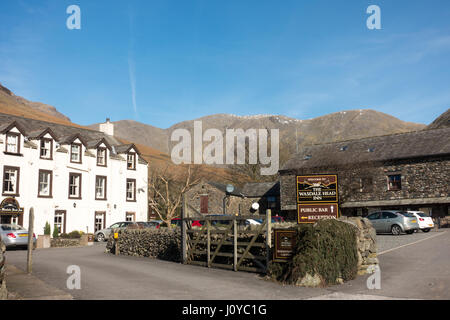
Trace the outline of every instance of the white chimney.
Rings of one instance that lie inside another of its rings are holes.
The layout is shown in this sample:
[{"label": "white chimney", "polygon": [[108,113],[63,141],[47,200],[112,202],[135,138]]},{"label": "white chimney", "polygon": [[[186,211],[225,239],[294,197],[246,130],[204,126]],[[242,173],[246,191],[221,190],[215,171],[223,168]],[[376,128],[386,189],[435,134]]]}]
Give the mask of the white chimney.
[{"label": "white chimney", "polygon": [[114,134],[114,124],[110,122],[110,118],[106,118],[106,122],[101,124],[100,125],[99,130],[100,128],[100,131],[106,134],[113,136]]}]

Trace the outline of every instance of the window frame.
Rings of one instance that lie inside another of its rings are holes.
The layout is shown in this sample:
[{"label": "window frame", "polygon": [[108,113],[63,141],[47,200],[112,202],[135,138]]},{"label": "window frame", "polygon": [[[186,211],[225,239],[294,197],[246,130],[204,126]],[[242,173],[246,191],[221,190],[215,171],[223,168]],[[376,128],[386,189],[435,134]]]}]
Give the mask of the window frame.
[{"label": "window frame", "polygon": [[[127,170],[136,170],[136,154],[138,153],[134,152],[128,152],[127,154]],[[133,156],[133,166],[131,169],[128,165],[130,163],[128,158],[129,156]]]},{"label": "window frame", "polygon": [[[49,138],[41,138],[40,141],[39,149],[40,159],[47,160],[53,160],[53,139]],[[42,144],[43,142],[45,146],[45,142],[50,142],[49,153],[49,157],[43,157],[42,154]]]},{"label": "window frame", "polygon": [[[82,162],[82,143],[78,143],[72,142],[70,146],[70,162],[73,163],[81,164]],[[78,146],[79,148],[79,161],[73,161],[72,157],[73,153],[73,146]]]},{"label": "window frame", "polygon": [[101,228],[98,230],[97,231],[101,230],[106,229],[106,211],[95,211],[94,216],[94,231],[96,230],[97,220],[97,215],[101,215],[102,217],[102,228]]},{"label": "window frame", "polygon": [[[21,143],[21,134],[17,132],[10,132],[12,131],[5,133],[5,148],[4,153],[10,155],[21,155],[20,151]],[[8,138],[11,136],[15,136],[15,137],[17,140],[16,148],[17,150],[16,152],[12,152],[8,150]]]},{"label": "window frame", "polygon": [[59,216],[60,214],[62,221],[60,225],[61,226],[58,234],[65,233],[66,233],[66,229],[67,211],[65,210],[55,210],[53,221],[53,227],[55,227],[56,223],[55,224],[55,219],[57,215]]},{"label": "window frame", "polygon": [[[3,167],[2,194],[4,196],[12,196],[16,197],[21,195],[19,193],[20,181],[20,167],[9,166],[5,166]],[[16,184],[15,188],[14,193],[9,192],[5,192],[5,179],[6,171],[8,170],[15,170],[16,172]]]},{"label": "window frame", "polygon": [[362,193],[369,193],[373,192],[374,188],[374,181],[372,177],[360,177],[359,180],[359,192]]},{"label": "window frame", "polygon": [[[69,172],[68,191],[68,198],[71,199],[82,199],[82,175],[81,173]],[[79,178],[78,192],[78,196],[75,196],[71,195],[71,177],[73,176],[78,176]]]},{"label": "window frame", "polygon": [[[126,201],[129,202],[136,202],[136,179],[127,178],[126,181]],[[132,199],[128,197],[128,184],[129,182],[133,182],[133,197]]]},{"label": "window frame", "polygon": [[[107,167],[107,148],[105,147],[98,147],[97,149],[97,153],[96,162],[97,166],[103,167]],[[99,152],[102,152],[100,151],[104,151],[104,164],[100,164],[99,161]]]},{"label": "window frame", "polygon": [[[389,174],[387,177],[387,185],[388,191],[401,191],[402,189],[402,175],[400,174]],[[391,177],[399,177],[399,180],[397,181],[392,181],[393,182],[395,182],[399,184],[399,187],[392,188],[391,186],[391,182]]]},{"label": "window frame", "polygon": [[[40,198],[52,198],[53,180],[53,171],[51,170],[39,169],[38,174],[38,192],[37,196]],[[49,186],[49,194],[47,195],[43,195],[42,196],[40,188],[41,184],[40,176],[41,178],[41,173],[45,173],[49,175],[49,182],[48,180]]]},{"label": "window frame", "polygon": [[[95,186],[94,190],[95,194],[95,200],[107,200],[107,176],[100,175],[96,175],[95,180]],[[99,198],[97,195],[97,180],[98,178],[102,178],[104,179],[103,194],[103,198]]]},{"label": "window frame", "polygon": [[[134,212],[126,212],[125,218],[125,222],[136,222],[136,213]],[[131,221],[127,220],[128,215],[129,216],[132,216],[132,220]]]}]

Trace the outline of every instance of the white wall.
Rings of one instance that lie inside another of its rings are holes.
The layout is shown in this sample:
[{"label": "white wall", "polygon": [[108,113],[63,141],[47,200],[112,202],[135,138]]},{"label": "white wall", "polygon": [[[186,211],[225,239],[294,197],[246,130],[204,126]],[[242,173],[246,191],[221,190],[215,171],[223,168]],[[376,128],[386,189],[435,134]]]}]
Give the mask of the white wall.
[{"label": "white wall", "polygon": [[[127,170],[126,159],[126,154],[120,155],[124,160],[111,159],[109,149],[107,153],[107,167],[101,167],[96,165],[96,149],[88,150],[95,156],[91,157],[85,155],[85,147],[82,145],[82,164],[70,163],[70,145],[61,145],[69,152],[65,153],[56,152],[56,141],[53,141],[53,160],[39,159],[39,140],[31,140],[38,147],[34,149],[24,147],[24,138],[21,134],[20,151],[24,156],[4,155],[5,145],[5,134],[0,137],[0,158],[1,178],[3,182],[3,166],[10,166],[20,167],[19,196],[16,198],[25,211],[23,219],[23,226],[28,229],[28,216],[30,207],[34,207],[35,217],[34,229],[36,234],[43,234],[45,223],[49,222],[53,229],[55,210],[66,210],[66,233],[75,230],[94,232],[95,211],[106,211],[106,227],[118,221],[125,221],[126,212],[136,212],[136,221],[146,221],[148,208],[147,187],[148,168],[146,164],[140,164],[136,160],[136,170]],[[39,169],[53,170],[52,198],[38,198],[38,192]],[[81,200],[68,198],[69,181],[69,172],[82,173]],[[102,175],[107,177],[107,200],[95,200],[95,175]],[[136,202],[126,202],[126,178],[136,179]],[[1,195],[2,200],[8,196]]]}]

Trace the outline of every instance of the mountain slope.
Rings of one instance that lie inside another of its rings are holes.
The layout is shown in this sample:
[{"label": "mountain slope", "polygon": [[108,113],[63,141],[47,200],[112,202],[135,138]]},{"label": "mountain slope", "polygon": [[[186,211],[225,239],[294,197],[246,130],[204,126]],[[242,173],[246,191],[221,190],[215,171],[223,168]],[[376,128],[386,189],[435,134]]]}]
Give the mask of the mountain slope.
[{"label": "mountain slope", "polygon": [[69,118],[56,110],[56,108],[52,106],[38,102],[33,102],[19,96],[17,96],[7,88],[0,84],[0,110],[3,112],[20,116],[34,117],[41,120],[48,120],[54,122],[63,123],[70,122]]},{"label": "mountain slope", "polygon": [[450,109],[447,110],[447,111],[442,114],[437,118],[428,126],[427,125],[427,129],[434,129],[450,127]]},{"label": "mountain slope", "polygon": [[[227,128],[240,129],[246,130],[251,128],[258,129],[280,129],[280,161],[284,162],[295,153],[297,149],[305,145],[323,143],[375,136],[419,130],[423,129],[425,125],[402,121],[390,115],[372,110],[351,110],[334,113],[308,120],[300,120],[279,115],[238,116],[227,114],[218,114],[202,117],[198,119],[180,122],[167,129],[161,129],[134,121],[128,120],[114,122],[116,135],[125,139],[136,141],[166,153],[170,153],[171,147],[175,144],[170,142],[170,137],[173,131],[180,128],[189,130],[193,136],[194,121],[202,121],[203,132],[208,129],[215,128],[225,133]],[[98,124],[89,126],[93,128],[98,128]]]}]

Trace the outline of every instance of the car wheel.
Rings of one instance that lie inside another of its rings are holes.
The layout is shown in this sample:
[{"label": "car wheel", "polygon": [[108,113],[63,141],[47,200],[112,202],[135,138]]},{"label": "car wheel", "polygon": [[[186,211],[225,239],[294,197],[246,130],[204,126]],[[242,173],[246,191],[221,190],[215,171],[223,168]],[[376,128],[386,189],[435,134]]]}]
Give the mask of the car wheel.
[{"label": "car wheel", "polygon": [[103,233],[99,233],[97,236],[97,241],[99,242],[103,242],[105,239],[105,235]]},{"label": "car wheel", "polygon": [[402,231],[400,227],[401,226],[395,225],[394,224],[391,228],[391,233],[394,235],[400,235]]},{"label": "car wheel", "polygon": [[408,234],[413,234],[415,230],[410,230],[405,232]]},{"label": "car wheel", "polygon": [[425,233],[430,231],[430,229],[428,228],[426,229],[422,229],[423,233],[424,231]]}]

